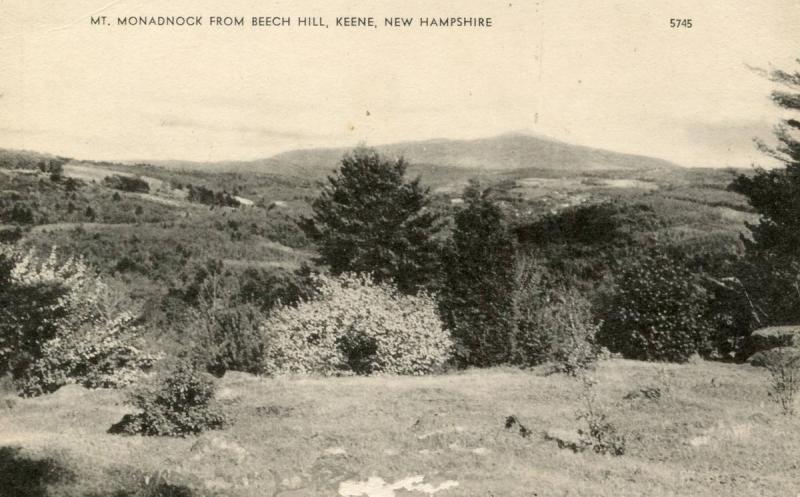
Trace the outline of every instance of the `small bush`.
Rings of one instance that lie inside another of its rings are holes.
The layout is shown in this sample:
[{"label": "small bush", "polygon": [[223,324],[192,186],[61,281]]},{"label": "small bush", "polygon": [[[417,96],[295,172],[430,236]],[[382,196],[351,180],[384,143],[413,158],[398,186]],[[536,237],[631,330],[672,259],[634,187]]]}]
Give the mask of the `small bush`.
[{"label": "small bush", "polygon": [[783,350],[771,350],[763,353],[765,357],[765,365],[770,374],[769,397],[780,406],[784,415],[793,415],[795,412],[795,401],[797,394],[800,390],[800,354]]},{"label": "small bush", "polygon": [[584,423],[585,427],[577,429],[580,439],[580,443],[583,448],[590,448],[598,454],[610,454],[616,456],[624,455],[626,448],[626,437],[619,433],[615,425],[607,420],[607,415],[598,404],[593,380],[586,377],[582,378],[583,388],[581,397],[584,404],[583,408],[576,415],[577,420]]},{"label": "small bush", "polygon": [[398,293],[394,287],[386,283],[376,283],[368,276],[347,273],[335,278],[318,276],[318,295],[312,300],[301,303],[295,307],[282,306],[268,318],[262,327],[266,337],[264,360],[264,370],[269,374],[294,373],[316,373],[329,375],[386,373],[401,374],[423,374],[431,372],[442,366],[450,356],[452,343],[437,314],[434,300],[424,292],[414,297]]},{"label": "small bush", "polygon": [[182,436],[188,434],[195,434],[208,430],[222,428],[226,422],[225,416],[213,402],[215,387],[212,377],[196,370],[194,366],[186,363],[182,363],[157,376],[154,382],[141,386],[130,393],[129,402],[143,411],[137,414],[127,416],[109,431],[133,434],[168,436]]}]

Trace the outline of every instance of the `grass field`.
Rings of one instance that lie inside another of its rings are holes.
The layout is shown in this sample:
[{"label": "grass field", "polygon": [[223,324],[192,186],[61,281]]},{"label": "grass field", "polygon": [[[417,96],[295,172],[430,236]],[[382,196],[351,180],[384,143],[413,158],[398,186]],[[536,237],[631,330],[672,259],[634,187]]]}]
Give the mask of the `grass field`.
[{"label": "grass field", "polygon": [[[129,409],[121,392],[67,387],[46,397],[5,401],[0,409],[0,487],[10,496],[90,496],[193,495],[176,492],[183,485],[204,490],[196,495],[262,496],[341,495],[398,496],[435,494],[440,497],[475,496],[796,496],[800,490],[800,421],[782,415],[767,395],[767,372],[750,366],[702,362],[685,365],[664,365],[613,359],[601,363],[595,374],[597,394],[608,417],[626,437],[627,452],[621,457],[562,449],[545,435],[570,437],[581,425],[574,417],[581,404],[582,383],[562,375],[547,375],[544,368],[531,371],[508,369],[474,370],[429,377],[307,378],[266,379],[231,372],[219,381],[218,398],[234,422],[227,429],[189,438],[128,437],[106,433]],[[528,438],[504,427],[506,417],[513,415],[533,433]],[[660,398],[625,398],[630,394],[645,389],[660,391]],[[169,482],[176,493],[153,493],[157,482]]]}]

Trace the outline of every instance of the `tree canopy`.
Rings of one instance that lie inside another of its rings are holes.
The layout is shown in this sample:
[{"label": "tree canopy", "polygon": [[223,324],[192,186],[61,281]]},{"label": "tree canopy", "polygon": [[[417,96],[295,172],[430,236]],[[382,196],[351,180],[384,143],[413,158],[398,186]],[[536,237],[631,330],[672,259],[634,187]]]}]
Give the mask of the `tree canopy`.
[{"label": "tree canopy", "polygon": [[742,237],[746,250],[746,257],[738,276],[748,294],[753,313],[751,326],[770,324],[787,324],[800,322],[800,138],[800,121],[797,114],[800,109],[800,71],[788,72],[781,70],[774,70],[765,74],[781,87],[770,94],[773,102],[781,108],[788,111],[788,116],[780,121],[775,130],[777,145],[771,147],[759,141],[759,148],[766,154],[782,163],[783,167],[767,170],[758,167],[752,176],[740,175],[731,183],[730,189],[746,196],[755,210],[762,217],[758,223],[748,225],[752,238]]},{"label": "tree canopy", "polygon": [[515,238],[508,228],[502,210],[491,198],[491,190],[482,189],[478,183],[472,182],[464,191],[465,207],[456,214],[453,234],[445,252],[443,269],[444,277],[440,298],[441,313],[446,324],[456,340],[456,359],[463,365],[485,366],[509,362],[513,355],[514,317],[514,280]]},{"label": "tree canopy", "polygon": [[300,225],[307,236],[317,244],[321,263],[328,265],[334,274],[348,272],[371,273],[377,281],[393,280],[401,292],[412,293],[429,284],[435,276],[438,265],[438,246],[434,237],[439,228],[439,218],[429,207],[429,189],[421,185],[420,178],[406,180],[405,176],[408,165],[404,159],[391,160],[383,157],[374,149],[360,147],[344,156],[338,170],[331,176],[319,196],[312,204],[313,216],[302,220]]},{"label": "tree canopy", "polygon": [[[795,115],[782,120],[776,127],[775,133],[778,143],[774,148],[759,141],[759,148],[767,154],[781,162],[785,167],[768,170],[758,168],[754,176],[739,175],[732,184],[731,189],[746,196],[753,208],[763,217],[758,224],[750,226],[753,239],[744,241],[751,251],[769,251],[778,254],[796,257],[800,254],[800,141],[797,136],[800,131],[800,122]],[[783,87],[772,92],[771,97],[774,103],[784,109],[795,112],[800,111],[800,72],[787,72],[780,70],[774,70],[768,74],[770,79]]]}]

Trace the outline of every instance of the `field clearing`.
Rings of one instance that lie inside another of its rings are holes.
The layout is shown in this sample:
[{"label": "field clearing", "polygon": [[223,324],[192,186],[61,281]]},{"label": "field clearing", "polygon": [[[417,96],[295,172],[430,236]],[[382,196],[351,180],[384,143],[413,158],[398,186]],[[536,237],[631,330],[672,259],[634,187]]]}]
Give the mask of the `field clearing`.
[{"label": "field clearing", "polygon": [[125,192],[125,195],[134,197],[168,206],[189,209],[197,209],[201,207],[188,201],[175,198],[160,196],[154,194],[135,192]]},{"label": "field clearing", "polygon": [[[13,407],[0,409],[0,463],[13,470],[49,457],[62,462],[76,476],[70,481],[50,482],[51,495],[111,495],[123,484],[141,484],[155,472],[168,470],[172,483],[216,489],[218,495],[244,496],[365,495],[375,497],[435,494],[439,497],[480,496],[794,496],[800,489],[797,455],[800,450],[800,421],[780,415],[767,396],[765,371],[750,366],[702,362],[686,365],[665,365],[613,359],[602,363],[594,374],[599,398],[611,420],[627,437],[627,454],[617,457],[562,449],[541,434],[574,432],[580,425],[574,417],[581,404],[581,382],[561,375],[546,375],[544,367],[531,371],[508,369],[473,370],[429,377],[259,378],[232,372],[220,380],[219,399],[235,422],[225,430],[182,439],[111,435],[105,431],[129,411],[120,392],[67,387],[47,397],[17,400]],[[508,415],[514,415],[533,432],[527,439],[503,426]],[[626,394],[654,386],[664,393],[659,399],[626,399]]]},{"label": "field clearing", "polygon": [[281,268],[289,270],[295,270],[301,268],[301,263],[293,260],[279,260],[273,261],[255,260],[223,259],[222,262],[226,267],[247,269],[252,268],[259,268],[263,269],[274,268]]},{"label": "field clearing", "polygon": [[[95,182],[99,183],[103,181],[105,177],[116,175],[131,177],[135,177],[136,175],[94,165],[85,165],[78,163],[70,163],[63,166],[65,176],[89,182]],[[156,178],[148,176],[138,176],[142,179],[147,182],[151,190],[161,190],[166,186],[164,182]]]}]

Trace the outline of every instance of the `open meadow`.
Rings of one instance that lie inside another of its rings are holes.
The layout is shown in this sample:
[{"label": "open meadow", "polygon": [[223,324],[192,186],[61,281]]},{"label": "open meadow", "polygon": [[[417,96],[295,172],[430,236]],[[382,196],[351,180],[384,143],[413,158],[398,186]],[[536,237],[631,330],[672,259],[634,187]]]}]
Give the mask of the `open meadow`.
[{"label": "open meadow", "polygon": [[[226,429],[184,438],[125,436],[106,433],[130,410],[119,391],[67,386],[47,397],[5,400],[0,415],[0,486],[8,497],[157,495],[282,496],[410,496],[436,492],[437,497],[482,496],[795,496],[800,484],[796,454],[800,449],[800,421],[783,415],[767,395],[768,376],[762,368],[700,361],[684,365],[656,364],[614,359],[601,362],[593,374],[599,404],[625,439],[626,451],[620,457],[560,448],[558,442],[578,438],[576,412],[584,408],[581,381],[561,374],[547,374],[546,366],[527,371],[512,369],[470,370],[429,377],[261,378],[232,371],[220,380],[217,396],[232,421]],[[523,438],[517,424],[504,428],[510,415],[531,432]],[[179,488],[190,488],[196,493],[179,493]]]}]

